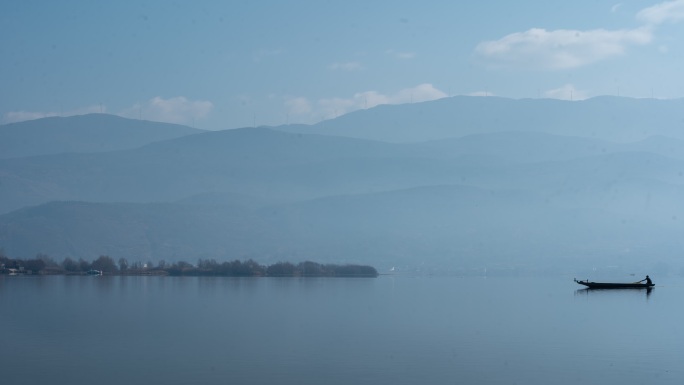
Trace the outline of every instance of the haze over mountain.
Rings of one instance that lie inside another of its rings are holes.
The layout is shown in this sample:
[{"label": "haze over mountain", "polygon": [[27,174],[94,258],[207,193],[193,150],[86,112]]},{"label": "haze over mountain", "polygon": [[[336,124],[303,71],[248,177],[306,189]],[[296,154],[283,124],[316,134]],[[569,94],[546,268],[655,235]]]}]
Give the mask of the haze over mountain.
[{"label": "haze over mountain", "polygon": [[[684,247],[679,235],[684,228],[684,141],[672,129],[646,125],[647,117],[660,115],[659,122],[675,122],[677,113],[669,108],[678,101],[603,99],[641,111],[643,116],[624,131],[607,125],[610,108],[589,113],[576,103],[541,100],[512,101],[495,98],[469,98],[468,103],[492,102],[506,106],[509,117],[495,126],[495,117],[482,118],[492,123],[476,135],[457,118],[449,131],[445,124],[410,128],[410,121],[418,121],[417,104],[390,107],[405,119],[399,123],[390,117],[387,105],[338,119],[345,122],[355,118],[359,124],[337,134],[387,138],[387,142],[331,135],[327,125],[305,128],[325,135],[284,132],[294,127],[240,129],[199,133],[146,144],[138,148],[98,153],[69,153],[0,160],[0,232],[0,246],[9,254],[28,258],[40,252],[59,258],[68,257],[91,259],[101,254],[138,260],[218,259],[251,258],[264,262],[312,260],[376,264],[380,268],[430,269],[459,272],[497,269],[581,269],[598,266],[639,267],[676,271],[684,266],[678,255]],[[584,122],[574,135],[553,133],[561,124],[547,129],[530,115],[532,111],[550,121],[549,112]],[[421,103],[421,108],[435,111],[459,104],[454,100]],[[433,141],[405,142],[406,138],[431,137]],[[461,116],[475,114],[461,105]]]},{"label": "haze over mountain", "polygon": [[[289,134],[262,128],[247,128],[204,133],[156,143],[132,150],[85,154],[65,154],[0,160],[0,196],[5,197],[0,204],[0,210],[4,212],[24,206],[56,200],[118,201],[141,202],[173,201],[204,192],[232,192],[276,200],[295,200],[334,194],[402,187],[414,184],[402,181],[403,167],[426,169],[425,165],[413,164],[416,150],[399,145],[328,136]],[[417,178],[428,178],[430,173],[424,175]]]},{"label": "haze over mountain", "polygon": [[604,96],[574,102],[552,99],[512,99],[497,97],[481,97],[457,96],[427,102],[397,105],[382,105],[375,108],[360,110],[310,126],[296,125],[282,127],[289,132],[312,133],[336,135],[393,142],[414,142],[512,130],[529,131],[623,142],[642,140],[654,135],[661,135],[684,140],[684,99],[659,100]]},{"label": "haze over mountain", "polygon": [[101,114],[88,114],[66,117],[50,117],[8,124],[0,125],[0,158],[6,158],[77,152],[90,153],[134,148],[157,141],[198,133],[204,131],[185,126],[174,124],[128,119],[113,115]]}]

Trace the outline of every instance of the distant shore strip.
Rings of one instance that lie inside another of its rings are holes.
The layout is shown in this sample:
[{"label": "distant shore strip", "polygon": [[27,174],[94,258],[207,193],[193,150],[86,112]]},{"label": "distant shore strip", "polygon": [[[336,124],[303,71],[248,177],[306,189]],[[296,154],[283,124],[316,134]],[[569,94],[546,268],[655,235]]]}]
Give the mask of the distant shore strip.
[{"label": "distant shore strip", "polygon": [[288,262],[280,262],[269,265],[262,265],[252,260],[242,261],[238,260],[219,262],[213,259],[200,259],[196,265],[183,261],[168,264],[163,261],[158,262],[156,266],[151,262],[145,263],[136,262],[130,265],[125,258],[120,258],[117,265],[112,258],[103,255],[91,262],[81,259],[77,261],[67,258],[61,263],[56,262],[46,255],[40,255],[34,259],[13,259],[0,254],[0,274],[17,275],[23,274],[32,275],[85,275],[97,272],[101,275],[158,275],[181,276],[215,276],[238,277],[369,277],[373,278],[379,275],[375,268],[367,265],[349,264],[324,264],[308,261],[295,264]]}]

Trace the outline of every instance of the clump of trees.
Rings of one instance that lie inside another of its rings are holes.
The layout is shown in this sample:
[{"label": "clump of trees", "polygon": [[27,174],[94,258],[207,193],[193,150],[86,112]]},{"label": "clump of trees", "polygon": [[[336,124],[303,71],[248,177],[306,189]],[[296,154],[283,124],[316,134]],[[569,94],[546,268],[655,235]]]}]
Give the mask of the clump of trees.
[{"label": "clump of trees", "polygon": [[213,259],[200,259],[196,265],[183,261],[167,264],[164,260],[157,262],[156,266],[151,262],[144,263],[138,262],[129,263],[127,259],[120,258],[117,264],[111,257],[104,255],[100,256],[91,262],[81,259],[76,260],[67,257],[59,264],[45,254],[38,254],[34,259],[14,259],[7,257],[0,249],[0,273],[47,274],[84,274],[91,270],[98,270],[109,275],[161,275],[184,276],[218,276],[251,277],[267,276],[274,277],[378,277],[378,271],[371,266],[346,264],[348,265],[322,264],[309,261],[293,264],[289,262],[281,262],[270,265],[262,265],[250,259],[246,261],[235,260],[223,262],[219,262]]},{"label": "clump of trees", "polygon": [[378,277],[378,271],[371,266],[359,265],[347,265],[321,264],[309,261],[293,264],[289,262],[281,262],[266,266],[259,264],[251,259],[243,262],[238,260],[220,263],[214,260],[204,260],[200,259],[196,267],[186,262],[180,262],[171,266],[168,270],[170,275],[220,276],[239,276],[243,277],[258,276],[281,277]]},{"label": "clump of trees", "polygon": [[266,275],[271,276],[290,276],[313,277],[377,277],[378,273],[376,269],[371,266],[347,264],[348,265],[324,264],[320,264],[310,261],[306,261],[295,265],[288,262],[283,262],[274,264],[267,267],[266,271]]},{"label": "clump of trees", "polygon": [[45,264],[43,260],[37,259],[32,259],[24,260],[12,259],[7,257],[3,255],[0,255],[0,272],[9,272],[16,271],[29,274],[37,274],[45,268]]},{"label": "clump of trees", "polygon": [[67,257],[60,264],[47,255],[43,254],[38,254],[36,258],[30,259],[9,258],[0,250],[0,273],[7,273],[11,271],[27,274],[78,274],[85,273],[90,270],[98,270],[107,273],[115,273],[120,271],[110,256],[101,256],[91,262],[81,259],[77,260]]}]

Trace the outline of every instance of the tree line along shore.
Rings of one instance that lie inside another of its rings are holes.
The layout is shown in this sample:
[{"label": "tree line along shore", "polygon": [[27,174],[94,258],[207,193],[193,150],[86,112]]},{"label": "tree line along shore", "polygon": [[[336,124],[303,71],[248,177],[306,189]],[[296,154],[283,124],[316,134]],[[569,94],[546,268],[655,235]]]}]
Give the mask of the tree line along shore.
[{"label": "tree line along shore", "polygon": [[157,264],[150,262],[130,262],[125,258],[121,258],[116,262],[110,256],[101,256],[91,262],[81,259],[75,260],[67,257],[60,264],[47,255],[41,254],[32,259],[23,259],[9,258],[0,251],[0,274],[61,275],[83,275],[95,272],[104,275],[159,275],[182,276],[222,276],[245,277],[378,277],[378,272],[374,267],[365,265],[347,264],[342,265],[332,264],[324,264],[308,261],[298,263],[280,262],[269,265],[262,265],[252,260],[242,261],[238,260],[219,262],[213,259],[200,259],[196,265],[181,260],[170,264],[160,260]]}]

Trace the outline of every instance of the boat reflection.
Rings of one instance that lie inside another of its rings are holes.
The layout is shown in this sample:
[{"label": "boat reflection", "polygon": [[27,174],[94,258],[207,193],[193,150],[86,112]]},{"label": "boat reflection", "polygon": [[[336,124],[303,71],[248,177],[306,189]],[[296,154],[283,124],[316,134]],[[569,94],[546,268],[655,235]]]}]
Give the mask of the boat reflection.
[{"label": "boat reflection", "polygon": [[623,293],[627,292],[630,293],[634,293],[645,292],[647,299],[651,295],[654,290],[653,286],[646,288],[622,288],[618,289],[610,288],[588,288],[578,289],[575,291],[575,295],[587,295],[600,293],[604,294],[609,293]]}]

